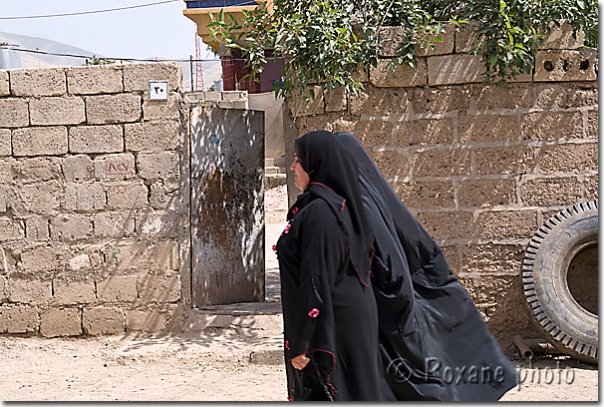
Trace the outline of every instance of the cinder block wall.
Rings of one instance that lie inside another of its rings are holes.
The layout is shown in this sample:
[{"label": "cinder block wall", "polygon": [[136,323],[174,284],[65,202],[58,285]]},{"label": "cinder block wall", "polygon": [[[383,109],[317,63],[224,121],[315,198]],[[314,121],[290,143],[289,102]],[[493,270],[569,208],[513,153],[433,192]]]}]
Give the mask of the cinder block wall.
[{"label": "cinder block wall", "polygon": [[[0,333],[37,334],[48,337],[123,333],[127,330],[158,331],[167,329],[174,315],[188,301],[190,269],[182,267],[188,258],[188,229],[181,219],[188,219],[187,176],[182,178],[188,157],[186,134],[187,112],[182,111],[181,72],[177,63],[155,63],[47,69],[20,69],[0,71]],[[148,80],[168,80],[170,98],[166,101],[149,101]]]},{"label": "cinder block wall", "polygon": [[[452,269],[469,291],[501,344],[507,349],[516,334],[537,334],[525,309],[520,275],[521,265],[527,243],[539,226],[553,214],[569,205],[598,198],[598,110],[597,51],[581,49],[582,35],[573,40],[568,25],[553,31],[536,57],[535,71],[501,87],[484,84],[481,74],[483,69],[478,56],[468,54],[471,42],[471,29],[446,28],[445,40],[433,51],[419,50],[418,70],[400,66],[395,72],[383,60],[377,68],[358,74],[365,88],[358,97],[325,92],[316,84],[315,94],[322,95],[308,105],[291,100],[289,104],[296,130],[290,137],[300,136],[312,130],[349,131],[358,137],[398,195],[441,246]],[[292,160],[291,139],[285,141],[288,163]],[[389,37],[399,35],[396,28],[386,28]],[[297,193],[290,179],[290,201]],[[392,47],[387,46],[384,54],[394,56]]]}]

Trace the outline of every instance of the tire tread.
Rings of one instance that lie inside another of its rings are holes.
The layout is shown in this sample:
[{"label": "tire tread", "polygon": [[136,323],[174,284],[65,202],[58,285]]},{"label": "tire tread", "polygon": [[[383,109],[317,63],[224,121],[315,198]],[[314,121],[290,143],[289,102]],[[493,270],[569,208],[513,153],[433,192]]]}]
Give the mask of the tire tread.
[{"label": "tire tread", "polygon": [[580,203],[570,206],[547,219],[530,240],[527,245],[524,258],[522,262],[522,285],[527,307],[535,323],[546,339],[559,349],[580,360],[590,363],[598,363],[598,347],[581,341],[574,337],[571,332],[565,332],[563,328],[557,325],[548,315],[548,310],[544,309],[539,299],[539,294],[535,282],[535,260],[543,243],[552,232],[561,224],[573,217],[580,216],[585,212],[597,210],[598,206],[597,200]]}]

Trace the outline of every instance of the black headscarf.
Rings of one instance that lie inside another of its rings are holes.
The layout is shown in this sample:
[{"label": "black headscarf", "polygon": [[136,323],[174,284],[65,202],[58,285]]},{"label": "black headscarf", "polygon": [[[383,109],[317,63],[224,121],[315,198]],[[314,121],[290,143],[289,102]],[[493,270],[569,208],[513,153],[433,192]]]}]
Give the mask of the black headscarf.
[{"label": "black headscarf", "polygon": [[[362,284],[368,287],[370,262],[369,258],[373,237],[365,212],[358,180],[359,176],[357,164],[352,156],[341,142],[333,133],[322,130],[308,133],[294,141],[294,150],[303,168],[310,175],[310,183],[308,189],[299,197],[298,202],[293,208],[300,206],[316,197],[324,199],[335,214],[346,236],[350,258]],[[340,215],[345,205],[350,215],[350,224],[343,222]],[[293,215],[290,208],[289,219]]]}]

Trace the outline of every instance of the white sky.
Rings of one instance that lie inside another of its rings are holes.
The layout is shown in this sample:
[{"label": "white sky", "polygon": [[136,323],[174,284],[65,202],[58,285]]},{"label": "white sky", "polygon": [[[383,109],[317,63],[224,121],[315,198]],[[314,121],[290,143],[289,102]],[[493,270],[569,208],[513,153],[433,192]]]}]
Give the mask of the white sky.
[{"label": "white sky", "polygon": [[[175,1],[170,3],[132,9],[85,15],[34,19],[0,20],[0,32],[39,37],[68,44],[107,57],[146,59],[150,57],[158,57],[172,59],[189,59],[190,54],[195,58],[195,38],[196,24],[181,13],[186,7],[185,1]],[[7,17],[41,15],[94,11],[154,3],[162,0],[89,0],[85,1],[53,0],[0,0],[0,17]],[[202,41],[202,58],[208,59],[214,58],[207,50]]]}]

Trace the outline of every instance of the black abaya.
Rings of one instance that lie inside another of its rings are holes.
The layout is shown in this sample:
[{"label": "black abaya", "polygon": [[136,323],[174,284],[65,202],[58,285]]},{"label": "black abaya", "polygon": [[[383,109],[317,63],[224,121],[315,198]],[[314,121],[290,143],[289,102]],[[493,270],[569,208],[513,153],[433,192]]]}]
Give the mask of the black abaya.
[{"label": "black abaya", "polygon": [[372,280],[378,307],[380,331],[380,349],[389,384],[399,400],[487,401],[497,400],[518,383],[518,375],[512,363],[506,358],[467,292],[451,271],[440,248],[397,197],[354,135],[338,132],[337,136],[350,152],[358,166],[361,193],[368,220],[375,237],[375,253],[372,266],[374,276]]},{"label": "black abaya", "polygon": [[379,347],[377,307],[375,296],[371,287],[369,274],[371,237],[358,186],[358,172],[351,156],[331,133],[315,132],[305,136],[301,139],[305,161],[302,165],[310,174],[311,184],[289,211],[287,226],[276,245],[280,270],[284,325],[286,369],[288,373],[289,395],[299,398],[300,386],[294,386],[296,372],[290,363],[290,359],[301,354],[309,353],[318,367],[320,379],[312,363],[302,370],[303,386],[310,389],[310,400],[327,400],[325,389],[337,400],[396,400],[385,378]]}]

